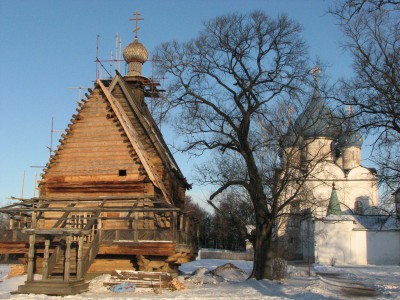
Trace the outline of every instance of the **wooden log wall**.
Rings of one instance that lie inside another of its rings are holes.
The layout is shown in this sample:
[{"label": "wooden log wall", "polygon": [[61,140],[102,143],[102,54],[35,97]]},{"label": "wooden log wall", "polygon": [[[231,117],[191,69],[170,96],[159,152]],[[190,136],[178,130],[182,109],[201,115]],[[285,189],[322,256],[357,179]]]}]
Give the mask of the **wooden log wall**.
[{"label": "wooden log wall", "polygon": [[66,133],[60,141],[61,145],[52,159],[40,184],[41,196],[54,197],[70,197],[72,193],[78,196],[131,195],[139,193],[146,193],[153,194],[154,191],[148,183],[147,177],[143,167],[123,131],[121,126],[103,96],[96,89],[84,104],[80,107],[78,115],[74,116]]}]

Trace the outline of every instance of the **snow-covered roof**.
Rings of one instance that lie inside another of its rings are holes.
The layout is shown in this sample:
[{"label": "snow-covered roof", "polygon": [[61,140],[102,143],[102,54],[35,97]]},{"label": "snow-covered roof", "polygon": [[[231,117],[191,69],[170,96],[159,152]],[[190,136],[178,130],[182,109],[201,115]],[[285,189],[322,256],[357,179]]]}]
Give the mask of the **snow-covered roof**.
[{"label": "snow-covered roof", "polygon": [[339,215],[331,214],[322,219],[324,221],[357,221],[353,215]]},{"label": "snow-covered roof", "polygon": [[358,215],[329,215],[322,219],[322,221],[334,222],[353,221],[355,225],[354,226],[354,230],[400,230],[400,220],[393,216],[387,215],[362,215],[364,216]]},{"label": "snow-covered roof", "polygon": [[400,230],[400,220],[392,216],[388,215],[369,215],[361,216],[358,215],[354,216],[357,222],[354,229],[359,229],[380,230]]}]

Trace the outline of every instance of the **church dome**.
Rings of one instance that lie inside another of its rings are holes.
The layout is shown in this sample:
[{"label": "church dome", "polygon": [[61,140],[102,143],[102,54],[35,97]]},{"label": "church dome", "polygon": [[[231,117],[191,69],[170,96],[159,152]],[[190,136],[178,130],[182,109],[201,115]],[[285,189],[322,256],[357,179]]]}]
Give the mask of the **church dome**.
[{"label": "church dome", "polygon": [[299,116],[295,122],[294,127],[298,134],[302,135],[305,139],[310,138],[324,137],[334,139],[337,137],[338,128],[331,110],[326,107],[324,101],[319,94],[318,88],[316,87],[312,98],[310,102],[303,112]]},{"label": "church dome", "polygon": [[143,64],[147,60],[149,55],[148,54],[147,50],[143,44],[139,42],[137,38],[135,38],[134,42],[130,43],[124,50],[123,54],[124,58],[127,63],[135,62],[139,62]]},{"label": "church dome", "polygon": [[285,148],[291,147],[298,146],[302,143],[302,139],[301,135],[298,135],[291,125],[287,132],[283,135],[281,140],[282,142],[282,146]]},{"label": "church dome", "polygon": [[349,129],[344,132],[342,136],[339,137],[338,142],[338,146],[339,148],[343,148],[356,147],[361,149],[363,143],[363,139],[361,134],[351,129]]}]

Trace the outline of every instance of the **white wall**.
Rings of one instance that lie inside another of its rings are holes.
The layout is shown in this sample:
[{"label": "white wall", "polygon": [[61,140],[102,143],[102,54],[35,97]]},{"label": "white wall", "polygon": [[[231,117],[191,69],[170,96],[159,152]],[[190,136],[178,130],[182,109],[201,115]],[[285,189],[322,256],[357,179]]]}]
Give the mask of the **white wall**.
[{"label": "white wall", "polygon": [[329,222],[315,221],[315,256],[319,263],[324,264],[330,264],[334,257],[337,264],[344,264],[367,265],[365,264],[379,265],[392,264],[396,265],[400,263],[400,231],[374,230],[353,230],[354,225],[352,221],[345,221]]},{"label": "white wall", "polygon": [[367,248],[367,258],[368,264],[384,264],[382,265],[391,264],[400,264],[400,231],[372,231],[370,230],[366,232]]},{"label": "white wall", "polygon": [[315,221],[315,239],[316,243],[315,248],[315,257],[316,261],[322,264],[330,264],[333,259],[338,264],[346,264],[351,263],[351,232],[353,225],[353,221],[333,222],[325,223],[321,221]]}]

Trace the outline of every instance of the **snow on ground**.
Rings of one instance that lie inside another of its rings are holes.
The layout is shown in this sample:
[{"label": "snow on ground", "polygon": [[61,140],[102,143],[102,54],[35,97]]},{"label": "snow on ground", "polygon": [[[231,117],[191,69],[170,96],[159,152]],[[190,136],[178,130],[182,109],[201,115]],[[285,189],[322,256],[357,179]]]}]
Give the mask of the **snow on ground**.
[{"label": "snow on ground", "polygon": [[348,279],[358,282],[360,282],[369,287],[375,288],[382,296],[380,297],[389,297],[400,298],[400,266],[377,266],[373,265],[361,266],[356,266],[342,265],[335,267],[320,265],[315,265],[313,268],[316,273],[337,274],[339,278]]},{"label": "snow on ground", "polygon": [[[315,276],[308,277],[305,265],[296,264],[290,267],[290,275],[288,279],[282,282],[264,280],[260,281],[252,280],[242,281],[237,277],[231,277],[237,280],[216,280],[211,284],[197,284],[193,281],[185,280],[184,283],[188,289],[180,291],[174,291],[162,290],[162,294],[157,294],[151,289],[138,289],[133,293],[114,293],[103,287],[103,283],[110,275],[102,275],[92,280],[89,291],[83,294],[63,297],[54,297],[43,295],[10,295],[9,291],[15,291],[26,279],[26,275],[3,280],[0,284],[0,299],[83,299],[93,300],[114,299],[122,300],[129,299],[187,299],[191,300],[198,299],[228,299],[232,300],[241,299],[343,299],[353,299],[343,294],[337,286],[330,286],[319,277]],[[351,282],[361,282],[378,290],[380,295],[373,299],[400,299],[400,266],[341,266],[335,267],[315,265],[312,270],[317,273],[332,274]],[[201,271],[199,276],[214,276],[207,272],[227,263],[231,263],[248,273],[252,270],[252,262],[244,261],[234,261],[210,259],[204,259],[185,264],[180,267],[183,274],[180,279],[187,278],[196,270],[201,267],[208,268]],[[0,264],[0,280],[8,271],[8,266]],[[235,274],[225,270],[221,275],[229,277]],[[234,268],[232,272],[238,272]]]}]

